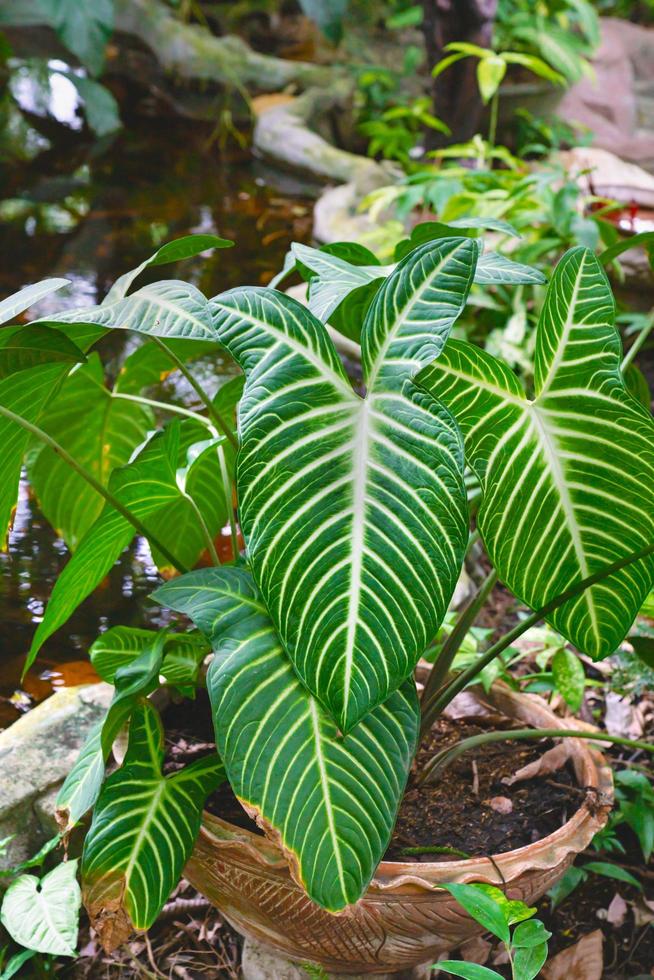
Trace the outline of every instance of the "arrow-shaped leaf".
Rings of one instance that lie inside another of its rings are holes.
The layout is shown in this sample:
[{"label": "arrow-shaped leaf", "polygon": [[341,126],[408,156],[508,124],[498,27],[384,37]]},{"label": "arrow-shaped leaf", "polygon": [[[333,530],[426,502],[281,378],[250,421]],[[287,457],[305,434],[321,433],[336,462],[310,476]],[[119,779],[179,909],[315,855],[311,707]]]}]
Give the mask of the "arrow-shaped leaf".
[{"label": "arrow-shaped leaf", "polygon": [[238,459],[239,515],[253,571],[277,629],[301,679],[346,733],[407,678],[441,621],[456,582],[467,532],[459,436],[447,412],[432,399],[423,400],[408,380],[403,386],[400,374],[428,361],[440,348],[466,300],[479,247],[473,239],[452,239],[415,250],[384,283],[365,321],[362,347],[368,372],[377,372],[375,390],[365,400],[354,394],[325,328],[303,306],[276,291],[252,288],[232,290],[212,300],[215,327],[221,341],[241,365],[247,379],[239,413],[241,446]]},{"label": "arrow-shaped leaf", "polygon": [[16,504],[21,470],[30,435],[19,420],[32,424],[38,423],[45,406],[57,391],[59,383],[75,364],[84,360],[84,355],[63,335],[50,330],[46,347],[39,350],[34,325],[0,330],[0,368],[5,377],[0,377],[0,443],[3,455],[3,474],[0,483],[0,545],[4,551],[12,513]]},{"label": "arrow-shaped leaf", "polygon": [[0,301],[0,323],[4,323],[9,321],[49,294],[60,289],[64,286],[69,284],[69,280],[62,278],[51,278],[25,287],[16,293]]},{"label": "arrow-shaped leaf", "polygon": [[[150,409],[138,403],[114,397],[105,384],[103,367],[97,354],[93,352],[86,363],[68,377],[50,404],[40,426],[61,445],[79,463],[101,483],[106,486],[112,471],[128,462],[133,452],[145,439],[149,429],[153,428],[153,418]],[[41,446],[30,461],[28,469],[30,482],[45,516],[61,535],[71,550],[75,549],[83,536],[102,512],[104,501],[97,492],[48,446]]]},{"label": "arrow-shaped leaf", "polygon": [[158,714],[148,701],[143,701],[131,717],[128,748],[123,766],[108,778],[96,806],[93,820],[85,841],[82,863],[83,897],[92,923],[107,951],[115,948],[128,938],[133,929],[144,930],[152,925],[177,881],[194,845],[199,830],[202,810],[206,797],[224,780],[224,769],[215,753],[167,777],[160,772],[163,759],[163,732]]},{"label": "arrow-shaped leaf", "polygon": [[76,879],[77,860],[70,860],[58,865],[41,879],[29,874],[22,875],[12,882],[5,894],[0,915],[0,921],[14,941],[27,948],[45,954],[75,957],[78,928],[78,919],[81,902],[80,889]]},{"label": "arrow-shaped leaf", "polygon": [[410,679],[383,704],[374,709],[351,733],[341,738],[335,724],[301,684],[280,643],[248,570],[233,567],[196,571],[166,584],[155,593],[156,600],[190,616],[211,640],[216,654],[210,666],[207,683],[212,703],[217,746],[233,789],[249,813],[283,850],[295,877],[314,901],[335,913],[362,896],[389,841],[417,741],[419,713],[414,683]]},{"label": "arrow-shaped leaf", "polygon": [[130,295],[107,304],[84,309],[70,310],[47,318],[47,323],[92,324],[109,329],[124,329],[157,336],[207,340],[215,339],[205,297],[195,286],[176,280],[166,280],[143,286]]},{"label": "arrow-shaped leaf", "polygon": [[[505,584],[533,609],[541,606],[574,584],[654,540],[654,421],[627,391],[620,371],[621,345],[614,323],[614,304],[609,285],[599,261],[588,249],[574,248],[560,261],[550,285],[538,326],[535,359],[535,398],[529,401],[519,381],[505,364],[471,344],[450,341],[439,359],[419,374],[416,382],[445,403],[454,414],[464,434],[468,461],[480,478],[483,494],[477,521],[490,557]],[[623,639],[654,582],[654,560],[643,559],[589,589],[551,614],[548,621],[580,649],[596,658],[611,654]]]},{"label": "arrow-shaped leaf", "polygon": [[[356,324],[351,322],[357,308],[347,304],[354,297],[365,300],[364,313],[372,297],[397,266],[393,265],[358,265],[352,264],[340,257],[295,242],[292,247],[294,255],[313,275],[309,282],[308,307],[321,322],[328,322],[353,339],[360,339],[353,331],[360,331],[363,315]],[[512,260],[498,253],[490,251],[480,255],[474,274],[474,282],[483,285],[497,285],[540,284],[546,281],[545,276],[535,268]],[[454,233],[446,226],[442,226],[443,234],[434,234],[431,240],[436,241]],[[411,254],[409,249],[403,254]]]},{"label": "arrow-shaped leaf", "polygon": [[[183,565],[193,565],[206,545],[205,530],[214,537],[227,520],[229,503],[225,499],[218,452],[223,453],[228,471],[233,470],[233,452],[226,441],[207,449],[186,468],[186,490],[181,490],[178,481],[178,470],[186,461],[187,450],[206,434],[206,428],[193,420],[185,420],[181,424],[175,421],[153,437],[131,463],[114,471],[108,489],[156,536],[162,538]],[[134,526],[121,514],[108,505],[86,534],[56,582],[43,619],[37,628],[28,657],[28,666],[33,661],[45,640],[61,626],[104,577],[135,535]]]}]

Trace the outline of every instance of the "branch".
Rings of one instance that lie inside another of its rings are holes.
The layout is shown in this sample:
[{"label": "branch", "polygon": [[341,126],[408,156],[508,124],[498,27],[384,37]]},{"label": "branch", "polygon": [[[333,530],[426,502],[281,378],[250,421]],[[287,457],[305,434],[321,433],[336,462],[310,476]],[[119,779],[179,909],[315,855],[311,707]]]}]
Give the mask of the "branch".
[{"label": "branch", "polygon": [[276,91],[292,84],[304,87],[312,85],[327,87],[333,83],[337,71],[329,66],[319,66],[305,62],[285,60],[253,51],[243,40],[235,36],[215,37],[202,26],[185,24],[176,17],[172,10],[157,0],[116,0],[115,13],[115,30],[137,37],[152,50],[164,70],[183,77],[216,82],[228,86],[250,87],[260,91]]}]

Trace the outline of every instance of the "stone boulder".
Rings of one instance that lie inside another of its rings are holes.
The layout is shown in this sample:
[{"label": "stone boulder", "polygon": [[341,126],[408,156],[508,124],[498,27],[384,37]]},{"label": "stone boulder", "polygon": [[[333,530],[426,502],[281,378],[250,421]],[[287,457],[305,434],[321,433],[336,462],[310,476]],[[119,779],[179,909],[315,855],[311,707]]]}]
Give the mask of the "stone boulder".
[{"label": "stone boulder", "polygon": [[612,151],[620,157],[652,170],[654,166],[654,29],[640,26],[616,18],[601,18],[601,44],[593,59],[595,78],[585,78],[570,88],[558,105],[556,113],[571,124],[579,123],[589,128],[595,134],[593,146]]},{"label": "stone boulder", "polygon": [[58,790],[77,758],[80,748],[94,724],[104,716],[113,695],[113,687],[105,682],[79,687],[61,689],[5,730],[0,733],[0,839],[11,837],[6,853],[0,856],[0,869],[8,869],[29,857],[55,832],[54,805]]}]

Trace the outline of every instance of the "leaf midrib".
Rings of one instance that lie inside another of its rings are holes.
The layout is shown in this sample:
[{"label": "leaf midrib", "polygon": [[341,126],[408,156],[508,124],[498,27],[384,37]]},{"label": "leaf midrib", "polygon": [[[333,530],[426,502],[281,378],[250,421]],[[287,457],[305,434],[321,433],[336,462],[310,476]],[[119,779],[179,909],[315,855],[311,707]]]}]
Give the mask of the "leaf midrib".
[{"label": "leaf midrib", "polygon": [[325,804],[325,808],[330,836],[332,840],[333,851],[337,867],[340,886],[344,897],[347,896],[340,845],[340,841],[336,833],[335,821],[331,797],[329,778],[327,773],[322,744],[317,703],[312,696],[309,701],[312,728],[314,739],[316,759],[318,767]]},{"label": "leaf midrib", "polygon": [[[576,558],[581,572],[581,578],[587,578],[590,573],[577,516],[567,483],[566,477],[559,459],[556,443],[556,436],[548,431],[545,421],[539,413],[538,400],[528,404],[527,410],[532,420],[534,431],[563,509],[568,525]],[[599,638],[597,616],[592,589],[587,589],[583,596],[587,606],[596,638]]]}]

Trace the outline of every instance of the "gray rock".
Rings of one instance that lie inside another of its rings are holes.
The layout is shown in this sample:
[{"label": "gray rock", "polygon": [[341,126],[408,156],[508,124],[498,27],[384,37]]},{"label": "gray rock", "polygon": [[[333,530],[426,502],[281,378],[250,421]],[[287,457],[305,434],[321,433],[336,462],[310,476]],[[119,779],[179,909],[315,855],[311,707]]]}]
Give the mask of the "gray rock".
[{"label": "gray rock", "polygon": [[[317,975],[329,980],[368,980],[371,974],[337,974],[325,972],[316,974],[315,970],[305,970],[301,963],[291,961],[263,944],[251,938],[246,938],[244,945],[242,959],[242,980],[306,980]],[[428,980],[431,974],[430,963],[421,966],[392,973],[375,974],[376,980]]]},{"label": "gray rock", "polygon": [[113,686],[103,683],[60,690],[0,734],[0,838],[13,837],[6,852],[0,859],[0,869],[7,869],[32,855],[54,832],[54,805],[58,789],[75,762],[80,748],[92,727],[106,712],[113,693]]},{"label": "gray rock", "polygon": [[[329,243],[337,241],[358,241],[362,235],[374,229],[375,225],[367,215],[359,212],[358,207],[364,195],[352,180],[344,184],[326,189],[319,197],[314,207],[313,237],[320,243]],[[391,183],[393,178],[389,175],[386,182]]]},{"label": "gray rock", "polygon": [[601,18],[601,44],[593,59],[595,78],[585,78],[570,88],[556,110],[558,115],[572,123],[579,123],[590,128],[594,134],[594,146],[610,150],[620,157],[639,164],[647,169],[654,169],[654,135],[651,131],[654,114],[654,31],[619,19]]}]

